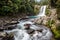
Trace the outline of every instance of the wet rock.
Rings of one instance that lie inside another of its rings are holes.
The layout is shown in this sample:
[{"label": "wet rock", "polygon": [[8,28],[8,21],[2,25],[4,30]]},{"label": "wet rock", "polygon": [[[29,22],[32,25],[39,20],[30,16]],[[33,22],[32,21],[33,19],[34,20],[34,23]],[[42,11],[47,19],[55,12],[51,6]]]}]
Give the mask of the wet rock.
[{"label": "wet rock", "polygon": [[42,24],[43,20],[42,18],[38,18],[40,19],[37,19],[36,18],[35,23],[40,24]]},{"label": "wet rock", "polygon": [[2,38],[0,38],[0,40],[2,40]]},{"label": "wet rock", "polygon": [[5,25],[0,27],[0,31],[7,30],[11,30],[16,28],[17,26],[17,24],[11,24],[13,25],[7,24]]},{"label": "wet rock", "polygon": [[1,39],[4,40],[14,40],[14,36],[12,34],[12,36],[9,34],[6,35],[6,36]]},{"label": "wet rock", "polygon": [[18,21],[24,20],[28,20],[30,18],[27,17],[25,18],[18,19],[20,20]]},{"label": "wet rock", "polygon": [[49,21],[47,20],[50,20],[50,18],[45,16],[46,17],[42,17],[40,18],[35,20],[35,21],[36,24],[47,25],[45,24]]},{"label": "wet rock", "polygon": [[9,25],[4,27],[5,30],[11,30],[16,28],[17,27],[16,23],[15,25]]},{"label": "wet rock", "polygon": [[12,25],[19,23],[18,21],[13,21],[9,22],[10,21],[6,22],[7,23],[3,26]]},{"label": "wet rock", "polygon": [[16,25],[11,25],[7,28],[10,30],[14,29],[18,26]]},{"label": "wet rock", "polygon": [[14,24],[20,23],[17,21],[12,21],[9,23]]},{"label": "wet rock", "polygon": [[17,27],[16,23],[15,25],[10,25],[2,27],[0,27],[0,31],[9,30],[15,29]]},{"label": "wet rock", "polygon": [[25,28],[25,29],[29,29],[31,24],[24,24]]},{"label": "wet rock", "polygon": [[33,34],[35,30],[31,29],[30,29],[28,30],[27,31],[28,34]]},{"label": "wet rock", "polygon": [[42,29],[36,31],[41,32],[44,30]]},{"label": "wet rock", "polygon": [[6,21],[6,25],[5,23],[3,27],[0,28],[4,28],[1,30],[11,30],[16,28],[17,26],[18,21],[10,21],[12,22]]},{"label": "wet rock", "polygon": [[6,33],[4,32],[0,32],[0,37],[5,37],[6,35]]},{"label": "wet rock", "polygon": [[0,31],[3,31],[5,29],[2,27],[0,27]]},{"label": "wet rock", "polygon": [[14,35],[11,34],[13,33],[9,34],[5,33],[7,32],[0,32],[0,40],[14,40]]}]

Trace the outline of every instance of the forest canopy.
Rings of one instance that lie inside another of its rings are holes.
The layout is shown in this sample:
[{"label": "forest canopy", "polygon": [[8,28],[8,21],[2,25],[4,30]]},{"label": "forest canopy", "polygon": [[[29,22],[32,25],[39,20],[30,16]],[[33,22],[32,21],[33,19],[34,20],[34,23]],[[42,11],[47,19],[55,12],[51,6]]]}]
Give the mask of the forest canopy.
[{"label": "forest canopy", "polygon": [[[12,15],[12,14],[20,13],[21,14],[21,13],[30,13],[30,14],[35,14],[35,12],[34,11],[35,9],[34,9],[34,6],[35,4],[46,5],[46,4],[50,4],[52,7],[57,7],[57,9],[60,9],[60,0],[46,0],[46,1],[45,0],[42,0],[42,2],[36,3],[36,1],[35,0],[0,0],[0,15]],[[51,4],[50,3],[51,3]]]},{"label": "forest canopy", "polygon": [[25,13],[27,12],[30,13],[34,13],[33,9],[34,10],[33,2],[32,2],[29,0],[0,0],[0,15],[8,15],[14,13],[14,14],[17,13],[23,13],[21,12]]}]

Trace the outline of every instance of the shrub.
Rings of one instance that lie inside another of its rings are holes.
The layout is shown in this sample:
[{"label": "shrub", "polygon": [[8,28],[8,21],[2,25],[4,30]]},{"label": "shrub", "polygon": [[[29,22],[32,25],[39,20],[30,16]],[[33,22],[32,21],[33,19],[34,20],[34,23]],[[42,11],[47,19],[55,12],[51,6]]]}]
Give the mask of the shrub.
[{"label": "shrub", "polygon": [[60,28],[59,30],[60,27],[55,25],[51,27],[53,28],[51,29],[53,33],[55,38],[58,39],[60,39]]},{"label": "shrub", "polygon": [[49,5],[50,4],[50,0],[41,0],[40,5]]},{"label": "shrub", "polygon": [[54,20],[48,20],[47,25],[47,26],[51,28],[52,26],[55,22]]},{"label": "shrub", "polygon": [[46,10],[46,15],[49,16],[51,15],[51,13],[48,7]]}]

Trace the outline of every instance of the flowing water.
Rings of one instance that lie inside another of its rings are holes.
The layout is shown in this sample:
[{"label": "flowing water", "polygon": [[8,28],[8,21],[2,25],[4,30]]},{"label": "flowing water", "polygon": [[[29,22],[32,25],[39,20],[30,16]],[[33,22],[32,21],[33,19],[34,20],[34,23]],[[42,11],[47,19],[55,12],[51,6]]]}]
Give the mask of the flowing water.
[{"label": "flowing water", "polygon": [[[32,20],[31,19],[27,19],[23,20],[20,21],[18,25],[17,23],[17,28],[9,31],[4,31],[7,32],[9,35],[9,33],[13,33],[14,35],[14,40],[50,40],[52,36],[52,34],[49,28],[46,27],[42,25],[38,25],[31,21],[35,19],[42,17],[47,15],[45,15],[46,6],[41,6],[39,14],[36,16],[32,16],[37,18],[33,18]],[[30,28],[29,29],[25,29],[25,26],[23,25],[28,24],[30,25]],[[32,31],[31,32],[31,30],[32,30]]]},{"label": "flowing water", "polygon": [[41,6],[40,11],[39,9],[39,14],[35,16],[29,16],[29,18],[35,18],[36,19],[47,15],[45,15],[46,5],[45,6]]},{"label": "flowing water", "polygon": [[41,8],[39,14],[37,15],[38,17],[45,16],[47,16],[45,14],[46,6],[45,4],[45,6],[41,6]]}]

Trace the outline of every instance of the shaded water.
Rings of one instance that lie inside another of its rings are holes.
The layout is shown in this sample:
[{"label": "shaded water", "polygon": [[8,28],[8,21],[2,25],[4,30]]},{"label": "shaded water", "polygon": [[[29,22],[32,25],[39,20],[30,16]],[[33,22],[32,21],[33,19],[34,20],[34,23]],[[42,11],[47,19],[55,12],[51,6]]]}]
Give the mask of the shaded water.
[{"label": "shaded water", "polygon": [[[18,23],[20,24],[17,24],[17,28],[9,31],[4,31],[7,32],[9,35],[9,33],[13,33],[14,35],[14,40],[50,40],[52,36],[52,34],[49,28],[46,27],[42,25],[38,25],[33,22],[32,21],[31,19],[26,19],[28,20],[22,20]],[[33,18],[33,20],[41,17],[44,16],[45,16],[45,14],[46,6],[42,6],[38,15],[37,16],[33,16],[31,17],[35,17],[37,18]],[[30,25],[30,28],[29,29],[25,29],[25,26],[23,25],[28,24]],[[32,31],[31,32],[31,30],[32,30]]]}]

